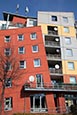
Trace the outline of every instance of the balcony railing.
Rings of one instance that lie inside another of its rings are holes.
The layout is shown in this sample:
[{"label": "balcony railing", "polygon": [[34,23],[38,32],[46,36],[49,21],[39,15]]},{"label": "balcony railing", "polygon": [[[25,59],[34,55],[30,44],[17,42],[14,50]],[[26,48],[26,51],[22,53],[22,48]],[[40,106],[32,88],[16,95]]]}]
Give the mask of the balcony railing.
[{"label": "balcony railing", "polygon": [[45,41],[45,45],[56,46],[60,46],[60,43],[59,42],[49,41]]},{"label": "balcony railing", "polygon": [[71,111],[69,107],[65,106],[61,107],[63,106],[59,106],[57,107],[53,108],[55,107],[51,108],[31,108],[31,113],[37,113],[35,112],[42,113],[44,112],[45,113],[49,112],[53,114],[58,113],[60,114],[61,112],[61,114],[70,113],[70,111]]},{"label": "balcony railing", "polygon": [[53,54],[46,54],[47,56],[47,58],[56,59],[61,59],[61,55]]},{"label": "balcony railing", "polygon": [[47,112],[49,110],[46,108],[31,108],[31,112]]},{"label": "balcony railing", "polygon": [[57,107],[53,108],[55,107],[49,108],[31,108],[31,113],[37,113],[35,112],[42,113],[44,112],[45,113],[49,112],[53,114],[58,114],[56,113],[61,114],[67,114],[71,112],[71,107],[64,106],[62,107],[63,106],[59,106]]},{"label": "balcony railing", "polygon": [[52,91],[65,92],[77,92],[77,84],[62,84],[64,83],[60,84],[56,83],[57,84],[47,83],[43,83],[42,87],[40,84],[38,88],[36,83],[29,83],[29,85],[24,84],[26,85],[24,85],[24,90],[27,91]]},{"label": "balcony railing", "polygon": [[54,35],[58,35],[58,31],[56,31],[48,30],[48,34]]},{"label": "balcony railing", "polygon": [[50,68],[49,69],[50,73],[55,73],[62,74],[62,69]]},{"label": "balcony railing", "polygon": [[5,24],[4,23],[1,27],[0,25],[0,30],[3,30],[13,28],[21,28],[26,27],[26,25],[19,23],[15,24],[11,22],[7,25]]}]

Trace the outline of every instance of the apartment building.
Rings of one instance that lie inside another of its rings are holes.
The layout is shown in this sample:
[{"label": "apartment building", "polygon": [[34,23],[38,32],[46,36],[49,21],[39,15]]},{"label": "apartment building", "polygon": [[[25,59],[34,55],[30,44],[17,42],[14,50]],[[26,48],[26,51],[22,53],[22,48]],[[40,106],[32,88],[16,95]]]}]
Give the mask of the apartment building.
[{"label": "apartment building", "polygon": [[[11,57],[9,56],[14,57],[14,66],[13,68],[11,63],[9,64],[10,70],[7,72],[12,73],[10,77],[8,75],[5,84],[5,92],[4,96],[3,113],[3,115],[5,111],[8,115],[12,115],[14,113],[63,113],[67,112],[66,108],[72,105],[77,104],[77,68],[77,53],[76,55],[77,49],[77,41],[76,34],[75,21],[73,13],[69,12],[38,12],[38,14],[37,19],[32,17],[20,16],[22,15],[15,14],[8,12],[3,12],[4,21],[0,21],[0,51],[4,59],[6,56]],[[13,69],[17,65],[20,73],[19,75],[16,70],[14,76],[17,73],[17,79],[12,79],[13,73],[12,72]],[[21,71],[22,75],[20,77]]]},{"label": "apartment building", "polygon": [[[77,92],[73,92],[74,89],[71,88],[71,90],[69,87],[76,84],[77,82],[77,49],[77,45],[76,30],[74,26],[75,24],[74,14],[71,12],[38,12],[38,25],[40,25],[41,26],[43,35],[45,48],[47,57],[48,64],[50,72],[50,77],[53,84],[62,84],[66,85],[62,87],[68,87],[68,91],[66,92],[61,92],[57,93],[58,91],[54,93],[54,97],[57,99],[59,96],[64,98],[65,105],[70,106],[77,103],[76,100],[77,96]],[[58,102],[55,100],[56,104],[56,108],[57,106]],[[63,105],[60,106],[63,106],[64,105],[61,103],[59,103]]]}]

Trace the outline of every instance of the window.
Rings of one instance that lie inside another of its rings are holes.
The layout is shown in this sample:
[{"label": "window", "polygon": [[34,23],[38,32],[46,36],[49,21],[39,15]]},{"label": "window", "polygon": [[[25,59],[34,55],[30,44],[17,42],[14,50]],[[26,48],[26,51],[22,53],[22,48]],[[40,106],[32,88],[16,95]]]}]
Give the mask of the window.
[{"label": "window", "polygon": [[68,69],[73,70],[74,70],[74,63],[72,62],[68,62]]},{"label": "window", "polygon": [[43,78],[42,74],[36,74],[36,83],[37,87],[43,87],[44,81],[43,83]]},{"label": "window", "polygon": [[76,78],[73,76],[71,76],[70,79],[70,83],[76,83]]},{"label": "window", "polygon": [[30,99],[31,103],[30,101],[31,105],[31,112],[37,112],[38,114],[39,110],[41,112],[47,112],[48,110],[47,109],[46,98],[44,94],[42,93],[43,94],[38,94],[30,95]]},{"label": "window", "polygon": [[3,30],[6,29],[7,24],[6,26],[6,24],[2,24],[1,30],[2,28]]},{"label": "window", "polygon": [[11,87],[12,85],[12,79],[10,78],[6,78],[5,83],[5,87]]},{"label": "window", "polygon": [[33,45],[32,48],[32,52],[38,52],[38,45]]},{"label": "window", "polygon": [[29,25],[31,25],[34,26],[32,25],[36,26],[37,25],[37,21],[35,20],[30,19],[29,21]]},{"label": "window", "polygon": [[16,26],[22,28],[20,27],[24,27],[22,23],[17,23]]},{"label": "window", "polygon": [[34,40],[37,38],[36,33],[31,33],[30,36],[31,39]]},{"label": "window", "polygon": [[23,34],[19,34],[18,36],[18,40],[21,41],[25,40],[24,39],[24,38]]},{"label": "window", "polygon": [[4,110],[11,110],[12,108],[12,97],[8,98],[5,98],[4,103]]},{"label": "window", "polygon": [[73,54],[72,49],[66,49],[66,55],[69,56],[73,56]]},{"label": "window", "polygon": [[25,48],[23,47],[19,47],[18,50],[19,55],[20,54],[24,54],[25,52]]},{"label": "window", "polygon": [[65,43],[69,45],[70,43],[71,45],[71,38],[69,37],[65,37]]},{"label": "window", "polygon": [[63,17],[63,22],[68,23],[68,17]]},{"label": "window", "polygon": [[34,59],[34,67],[40,67],[40,59]]},{"label": "window", "polygon": [[10,56],[11,54],[11,49],[9,48],[5,48],[4,52],[6,56]]},{"label": "window", "polygon": [[22,69],[26,68],[26,61],[20,61],[20,68]]},{"label": "window", "polygon": [[52,17],[52,21],[57,21],[57,16],[52,16],[51,19]]},{"label": "window", "polygon": [[4,68],[6,70],[4,71],[8,71],[11,70],[12,66],[11,68],[11,63],[7,61]]},{"label": "window", "polygon": [[69,33],[69,28],[68,27],[64,27],[64,31],[65,33]]},{"label": "window", "polygon": [[11,39],[10,36],[5,36],[5,42],[10,42]]}]

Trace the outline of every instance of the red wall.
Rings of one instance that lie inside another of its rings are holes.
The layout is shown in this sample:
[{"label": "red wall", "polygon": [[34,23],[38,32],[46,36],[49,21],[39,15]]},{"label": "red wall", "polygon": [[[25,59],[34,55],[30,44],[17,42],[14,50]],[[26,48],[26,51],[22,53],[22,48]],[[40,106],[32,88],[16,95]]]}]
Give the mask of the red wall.
[{"label": "red wall", "polygon": [[[28,80],[30,75],[36,76],[35,75],[40,73],[42,74],[44,78],[44,82],[50,82],[50,79],[48,67],[46,59],[45,49],[44,47],[42,35],[41,31],[41,27],[30,27],[28,28],[11,29],[9,30],[1,30],[0,33],[0,51],[3,51],[3,54],[4,52],[4,48],[10,46],[11,46],[11,47],[14,52],[14,56],[16,57],[17,61],[21,60],[23,60],[21,59],[26,60],[27,64],[27,68],[23,70],[26,72],[25,75],[21,75],[23,76],[19,79],[18,77],[18,79],[13,81],[14,85],[10,88],[6,88],[5,93],[5,98],[10,97],[14,98],[13,99],[13,107],[11,111],[8,111],[8,115],[11,115],[12,111],[13,113],[18,112],[24,112],[26,109],[26,112],[30,112],[30,97],[28,96],[26,97],[25,95],[28,93],[23,90],[23,86],[27,80]],[[33,60],[36,58],[40,58],[41,60],[41,66],[36,68],[34,67],[33,62]],[[25,54],[18,54],[18,47],[20,46],[25,46],[26,51]],[[37,45],[38,43],[39,48],[39,52],[35,53],[32,53],[32,45]],[[33,33],[31,32],[36,32],[37,34],[37,39],[35,40],[31,40],[30,37],[30,33]],[[11,36],[11,42],[9,43],[5,43],[4,41],[4,37],[7,36]],[[24,40],[22,41],[18,41],[17,36],[19,34],[24,34]],[[36,78],[35,81],[33,82],[36,82]],[[53,98],[54,97],[50,98],[53,99]],[[49,97],[48,95],[47,98]]]},{"label": "red wall", "polygon": [[12,22],[16,23],[20,23],[25,24],[27,21],[27,19],[18,17],[13,17],[13,21]]}]

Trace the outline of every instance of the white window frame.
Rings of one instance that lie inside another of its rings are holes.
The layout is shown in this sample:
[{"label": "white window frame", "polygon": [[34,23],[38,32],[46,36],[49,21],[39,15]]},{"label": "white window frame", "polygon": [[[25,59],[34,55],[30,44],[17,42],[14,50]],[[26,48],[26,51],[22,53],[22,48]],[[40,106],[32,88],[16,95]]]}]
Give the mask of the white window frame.
[{"label": "white window frame", "polygon": [[74,76],[70,76],[70,83],[76,84],[76,77]]},{"label": "white window frame", "polygon": [[73,56],[73,54],[72,49],[66,49],[66,55],[69,56]]},{"label": "white window frame", "polygon": [[[7,97],[9,98],[5,98],[4,101],[4,110],[7,111],[12,110],[12,97]],[[7,103],[8,103],[8,104],[7,105]]]},{"label": "white window frame", "polygon": [[36,74],[36,87],[43,87],[44,83],[43,81],[43,77],[42,74]]},{"label": "white window frame", "polygon": [[[40,67],[41,66],[41,62],[39,58],[38,59],[34,59],[34,67]],[[37,61],[37,62],[36,63],[36,61]]]},{"label": "white window frame", "polygon": [[6,78],[5,83],[5,87],[8,88],[12,86],[12,79],[10,78]]},{"label": "white window frame", "polygon": [[[10,62],[6,62],[5,67],[6,72],[7,71],[9,71],[13,68],[12,67]],[[8,67],[9,65],[8,70],[6,70],[7,66],[8,65]],[[7,64],[7,63],[8,63],[8,64]]]},{"label": "white window frame", "polygon": [[[4,51],[5,56],[9,56],[11,55],[11,48],[5,48]],[[7,51],[7,49],[8,49],[8,50]],[[9,55],[7,55],[7,54],[8,54]]]},{"label": "white window frame", "polygon": [[65,42],[67,45],[71,44],[71,38],[69,37],[65,37]]},{"label": "white window frame", "polygon": [[69,33],[70,32],[69,27],[64,27],[64,31],[65,33]]},{"label": "white window frame", "polygon": [[[25,69],[26,67],[26,61],[22,60],[20,62],[20,69]],[[21,62],[23,62],[23,65],[21,65]]]},{"label": "white window frame", "polygon": [[4,40],[6,41],[4,42],[10,42],[11,41],[11,37],[9,36],[5,36]]},{"label": "white window frame", "polygon": [[68,17],[63,17],[63,22],[68,23]]},{"label": "white window frame", "polygon": [[[25,52],[25,48],[23,46],[18,48],[18,53],[20,54],[24,54]],[[20,50],[22,47],[23,50],[22,51]]]},{"label": "white window frame", "polygon": [[[38,52],[38,45],[33,45],[32,48],[32,52],[34,53]],[[35,50],[34,48],[35,46]]]},{"label": "white window frame", "polygon": [[37,39],[37,35],[36,32],[34,32],[30,34],[31,41],[32,40],[36,40]]},{"label": "white window frame", "polygon": [[[18,34],[18,42],[19,41],[23,41],[24,39],[24,35],[22,34]],[[22,36],[21,39],[19,36]]]},{"label": "white window frame", "polygon": [[57,16],[53,15],[51,16],[52,20],[53,21],[57,22]]},{"label": "white window frame", "polygon": [[74,62],[68,62],[68,69],[70,70],[74,70]]}]

